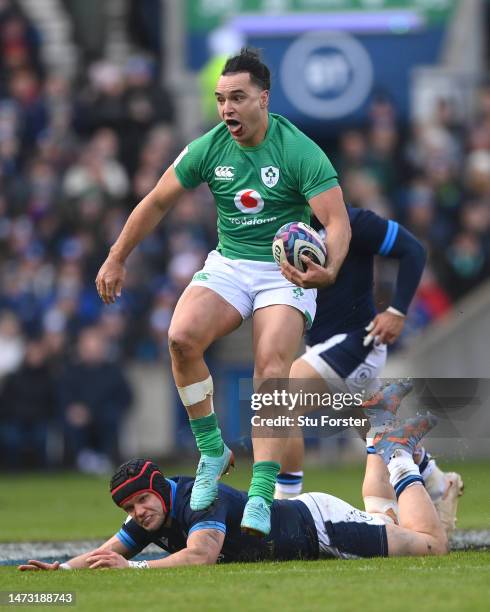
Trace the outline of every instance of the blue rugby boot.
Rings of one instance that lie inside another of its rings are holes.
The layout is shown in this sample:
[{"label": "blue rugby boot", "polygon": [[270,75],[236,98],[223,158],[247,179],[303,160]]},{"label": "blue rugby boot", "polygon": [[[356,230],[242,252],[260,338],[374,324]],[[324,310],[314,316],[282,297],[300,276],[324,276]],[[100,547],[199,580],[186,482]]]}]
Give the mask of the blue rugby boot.
[{"label": "blue rugby boot", "polygon": [[244,509],[241,525],[242,532],[259,537],[265,536],[269,534],[271,529],[271,508],[263,498],[259,496],[254,496],[249,498]]},{"label": "blue rugby boot", "polygon": [[190,500],[190,506],[193,511],[203,510],[209,507],[215,500],[218,494],[218,482],[221,476],[228,473],[234,465],[234,456],[232,451],[224,444],[223,454],[219,457],[212,457],[202,454],[198,466]]},{"label": "blue rugby boot", "polygon": [[409,379],[402,379],[393,383],[387,385],[362,404],[362,408],[369,420],[371,428],[366,437],[371,437],[389,427],[396,427],[399,423],[396,417],[397,412],[402,400],[413,390],[413,382]]},{"label": "blue rugby boot", "polygon": [[399,427],[378,433],[375,437],[373,443],[376,453],[381,456],[387,465],[391,458],[398,449],[408,452],[412,456],[415,448],[418,443],[437,423],[437,418],[433,415],[429,413],[405,420]]}]

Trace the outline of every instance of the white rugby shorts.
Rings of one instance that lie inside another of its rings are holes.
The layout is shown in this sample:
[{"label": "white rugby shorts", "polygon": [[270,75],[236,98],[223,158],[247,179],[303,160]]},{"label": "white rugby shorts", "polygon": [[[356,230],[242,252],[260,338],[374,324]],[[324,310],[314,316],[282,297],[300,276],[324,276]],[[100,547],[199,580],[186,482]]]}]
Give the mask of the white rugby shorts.
[{"label": "white rugby shorts", "polygon": [[283,304],[291,306],[303,313],[308,328],[312,325],[316,310],[316,289],[304,289],[296,286],[283,277],[275,262],[264,262],[240,259],[229,259],[214,250],[208,255],[203,269],[196,273],[189,285],[206,287],[214,291],[239,311],[243,319],[247,319],[258,309],[273,305]]},{"label": "white rugby shorts", "polygon": [[314,492],[302,494],[292,499],[302,501],[309,510],[313,518],[317,531],[320,557],[334,557],[346,559],[384,556],[388,556],[388,547],[386,525],[391,521],[388,517],[384,520],[380,515],[375,516],[357,509],[341,499],[325,493]]}]

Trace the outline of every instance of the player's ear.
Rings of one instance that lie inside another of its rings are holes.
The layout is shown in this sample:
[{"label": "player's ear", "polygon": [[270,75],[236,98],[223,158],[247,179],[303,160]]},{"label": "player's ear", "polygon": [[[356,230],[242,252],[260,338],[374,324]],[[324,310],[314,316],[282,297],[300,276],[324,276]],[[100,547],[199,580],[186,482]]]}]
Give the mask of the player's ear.
[{"label": "player's ear", "polygon": [[261,108],[263,109],[267,107],[269,102],[269,91],[267,90],[263,90],[260,95],[260,99],[259,103]]}]

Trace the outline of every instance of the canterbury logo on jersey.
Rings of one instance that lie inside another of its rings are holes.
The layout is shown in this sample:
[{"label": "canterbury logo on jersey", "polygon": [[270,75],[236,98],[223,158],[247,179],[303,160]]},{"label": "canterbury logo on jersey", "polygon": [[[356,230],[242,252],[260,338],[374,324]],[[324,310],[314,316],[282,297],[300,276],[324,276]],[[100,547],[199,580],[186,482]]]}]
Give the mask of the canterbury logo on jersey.
[{"label": "canterbury logo on jersey", "polygon": [[234,167],[230,166],[220,166],[216,167],[214,172],[217,180],[231,181],[234,177]]}]

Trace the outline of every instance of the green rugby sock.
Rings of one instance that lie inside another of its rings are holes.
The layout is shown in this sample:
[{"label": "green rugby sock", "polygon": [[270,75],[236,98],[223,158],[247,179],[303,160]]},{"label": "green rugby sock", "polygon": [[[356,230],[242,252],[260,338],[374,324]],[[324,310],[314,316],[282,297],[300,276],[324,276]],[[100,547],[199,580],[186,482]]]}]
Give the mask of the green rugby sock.
[{"label": "green rugby sock", "polygon": [[201,453],[211,457],[220,457],[224,451],[224,443],[221,435],[221,431],[218,425],[218,421],[215,413],[211,413],[209,416],[196,419],[190,419],[190,425],[196,441],[198,449]]},{"label": "green rugby sock", "polygon": [[280,464],[272,461],[262,461],[254,463],[253,468],[253,474],[251,484],[248,493],[248,497],[259,496],[263,498],[270,507],[271,507],[274,497],[276,478],[280,470]]}]

